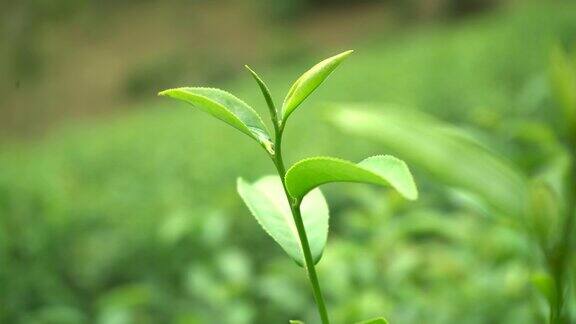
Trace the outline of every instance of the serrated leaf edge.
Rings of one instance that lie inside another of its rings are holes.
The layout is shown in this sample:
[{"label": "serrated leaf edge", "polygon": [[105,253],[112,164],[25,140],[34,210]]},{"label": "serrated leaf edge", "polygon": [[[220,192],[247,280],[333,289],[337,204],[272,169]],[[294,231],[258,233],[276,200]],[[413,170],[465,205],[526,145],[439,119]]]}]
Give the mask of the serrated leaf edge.
[{"label": "serrated leaf edge", "polygon": [[[157,94],[160,96],[166,96],[170,97],[169,92],[174,91],[182,91],[190,89],[215,90],[226,94],[231,96],[246,106],[257,118],[260,121],[261,125],[266,132],[269,141],[271,142],[271,136],[269,131],[266,125],[261,117],[257,112],[257,111],[244,101],[233,94],[227,91],[218,88],[210,87],[178,87],[176,88],[172,88],[161,91]],[[244,133],[248,135],[264,145],[265,144],[254,132],[250,130],[251,127],[247,125],[239,118],[233,113],[225,106],[214,100],[206,96],[201,95],[197,94],[191,94],[191,95],[202,98],[208,100],[221,107],[225,110],[230,113],[230,115],[242,125],[245,130]]]}]

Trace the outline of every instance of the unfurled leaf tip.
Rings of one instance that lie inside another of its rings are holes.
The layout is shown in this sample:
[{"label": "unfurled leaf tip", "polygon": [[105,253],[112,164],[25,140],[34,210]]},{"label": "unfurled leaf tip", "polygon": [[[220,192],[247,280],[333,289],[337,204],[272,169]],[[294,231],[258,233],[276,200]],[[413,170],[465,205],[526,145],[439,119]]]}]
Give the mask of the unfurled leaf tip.
[{"label": "unfurled leaf tip", "polygon": [[159,94],[156,95],[161,96],[167,96],[168,91],[170,91],[169,88],[168,90],[164,90],[157,93]]},{"label": "unfurled leaf tip", "polygon": [[350,55],[355,51],[353,50],[348,50],[334,56],[333,59],[337,59],[338,62],[340,62],[347,58]]},{"label": "unfurled leaf tip", "polygon": [[348,50],[340,54],[343,56],[347,56],[353,53],[355,51],[353,50]]},{"label": "unfurled leaf tip", "polygon": [[183,89],[181,88],[170,88],[172,89],[168,89],[158,92],[158,96],[171,96],[174,92]]}]

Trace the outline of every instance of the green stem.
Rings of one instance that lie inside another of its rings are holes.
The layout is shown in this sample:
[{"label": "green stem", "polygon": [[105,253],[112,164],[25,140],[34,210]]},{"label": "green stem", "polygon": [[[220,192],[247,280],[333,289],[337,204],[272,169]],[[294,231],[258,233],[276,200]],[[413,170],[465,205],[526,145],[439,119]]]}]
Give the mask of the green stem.
[{"label": "green stem", "polygon": [[281,180],[285,195],[288,201],[299,238],[305,261],[305,266],[313,291],[313,293],[320,317],[323,324],[329,324],[328,314],[320,286],[308,240],[301,214],[300,207],[301,201],[291,197],[288,192],[285,181],[286,170],[282,156],[282,138],[284,127],[282,120],[278,118],[278,113],[273,101],[269,90],[263,81],[258,77],[256,73],[246,66],[250,71],[258,84],[265,98],[269,110],[275,133],[274,140],[274,149],[268,152],[276,168]]},{"label": "green stem", "polygon": [[572,239],[576,218],[576,142],[571,144],[570,153],[570,160],[571,158],[569,173],[566,185],[567,193],[567,202],[566,211],[562,228],[563,231],[559,243],[552,253],[551,261],[549,261],[554,282],[555,294],[551,305],[550,320],[551,324],[568,324],[571,316],[568,312],[566,297],[567,289],[566,287],[569,282],[569,276],[568,272],[570,265],[572,254]]},{"label": "green stem", "polygon": [[322,323],[329,324],[329,320],[327,310],[321,290],[320,285],[315,268],[303,222],[300,211],[300,204],[299,201],[296,205],[292,205],[291,208],[294,219],[300,240],[305,259],[305,267],[307,271],[310,282],[312,286],[314,296],[321,319]]},{"label": "green stem", "polygon": [[294,199],[289,194],[285,182],[285,176],[286,172],[282,156],[282,139],[283,127],[277,119],[273,118],[275,133],[275,153],[271,157],[281,179],[285,194],[288,200],[293,218],[295,223],[305,260],[305,268],[307,272],[309,280],[311,284],[316,304],[321,320],[323,324],[329,324],[329,319],[327,310],[320,286],[308,240],[301,214],[300,209],[301,201]]}]

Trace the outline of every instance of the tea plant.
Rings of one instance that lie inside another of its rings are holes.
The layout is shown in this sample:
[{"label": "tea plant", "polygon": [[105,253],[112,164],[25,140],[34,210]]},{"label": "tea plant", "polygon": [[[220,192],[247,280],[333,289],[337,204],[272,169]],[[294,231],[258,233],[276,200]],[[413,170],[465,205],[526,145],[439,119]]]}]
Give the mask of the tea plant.
[{"label": "tea plant", "polygon": [[[323,184],[335,182],[359,182],[391,187],[408,200],[417,200],[418,193],[412,175],[404,162],[390,155],[373,156],[356,163],[330,157],[316,157],[305,159],[286,169],[282,155],[282,140],[288,118],[303,102],[334,70],[353,51],[347,51],[322,61],[300,76],[290,88],[283,102],[281,109],[277,110],[267,85],[253,70],[246,66],[258,85],[266,101],[273,127],[273,137],[256,111],[246,103],[228,92],[216,88],[188,87],[169,89],[159,93],[188,103],[227,123],[257,141],[264,149],[276,168],[277,175],[266,176],[252,183],[239,177],[237,184],[237,189],[241,197],[261,226],[299,266],[305,268],[322,323],[329,323],[329,317],[315,265],[320,261],[327,240],[329,212],[324,196],[318,187]],[[361,323],[385,323],[385,319],[379,318]]]}]

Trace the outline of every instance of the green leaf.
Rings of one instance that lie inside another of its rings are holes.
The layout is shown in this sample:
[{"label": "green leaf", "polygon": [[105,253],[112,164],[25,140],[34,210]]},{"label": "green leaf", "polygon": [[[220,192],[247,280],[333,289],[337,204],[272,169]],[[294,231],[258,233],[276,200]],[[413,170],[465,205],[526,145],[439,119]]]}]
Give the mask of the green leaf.
[{"label": "green leaf", "polygon": [[[239,178],[237,184],[237,189],[241,197],[258,222],[269,235],[284,249],[287,254],[301,266],[305,264],[300,242],[289,204],[279,176],[266,176],[251,184]],[[309,242],[312,256],[316,264],[320,260],[327,238],[329,213],[327,204],[322,192],[318,189],[311,192],[302,202],[300,209],[305,229]]]},{"label": "green leaf", "polygon": [[272,115],[274,122],[276,119],[277,113],[269,88],[259,75],[247,65],[245,65],[245,68],[250,72],[254,79],[257,83],[265,99],[268,106],[269,110]]},{"label": "green leaf", "polygon": [[437,181],[462,189],[476,196],[502,214],[514,216],[524,215],[526,204],[526,180],[522,173],[513,168],[509,163],[490,151],[465,131],[419,112],[392,106],[371,107],[347,105],[333,107],[331,117],[334,123],[348,134],[357,135],[381,145],[385,149],[404,158],[413,167],[418,167],[427,172]]},{"label": "green leaf", "polygon": [[299,320],[289,320],[289,323],[292,324],[304,324],[304,322]]},{"label": "green leaf", "polygon": [[559,232],[559,226],[561,218],[561,208],[562,204],[560,199],[552,187],[544,179],[535,179],[529,184],[530,204],[530,208],[528,212],[528,217],[529,225],[532,231],[536,236],[543,247],[548,248],[554,242],[555,234]]},{"label": "green leaf", "polygon": [[284,100],[282,108],[282,119],[284,123],[288,117],[335,69],[342,61],[350,55],[354,51],[350,50],[326,59],[317,64],[300,76],[293,84]]},{"label": "green leaf", "polygon": [[541,271],[537,271],[531,276],[530,280],[535,288],[549,301],[552,301],[555,297],[555,290],[554,279],[548,273]]},{"label": "green leaf", "polygon": [[381,317],[379,318],[377,318],[363,321],[355,323],[358,324],[388,324],[388,321]]},{"label": "green leaf", "polygon": [[286,186],[291,196],[297,199],[301,199],[312,189],[326,183],[335,182],[358,182],[375,184],[385,186],[391,186],[407,199],[413,200],[417,199],[418,194],[417,189],[412,176],[408,168],[404,162],[392,156],[374,156],[366,159],[357,164],[344,160],[328,157],[318,157],[306,159],[298,162],[289,169],[286,174]]},{"label": "green leaf", "polygon": [[563,110],[564,115],[562,119],[568,123],[569,130],[576,132],[576,67],[567,56],[567,55],[560,47],[556,47],[552,53],[550,59],[550,64],[549,73],[551,81],[553,94],[556,100]]},{"label": "green leaf", "polygon": [[223,90],[213,88],[193,87],[183,87],[161,91],[159,95],[171,97],[188,103],[195,107],[200,109],[225,122],[258,141],[262,145],[271,153],[273,153],[273,147],[268,130],[260,117],[256,111],[244,102],[235,96]]}]

